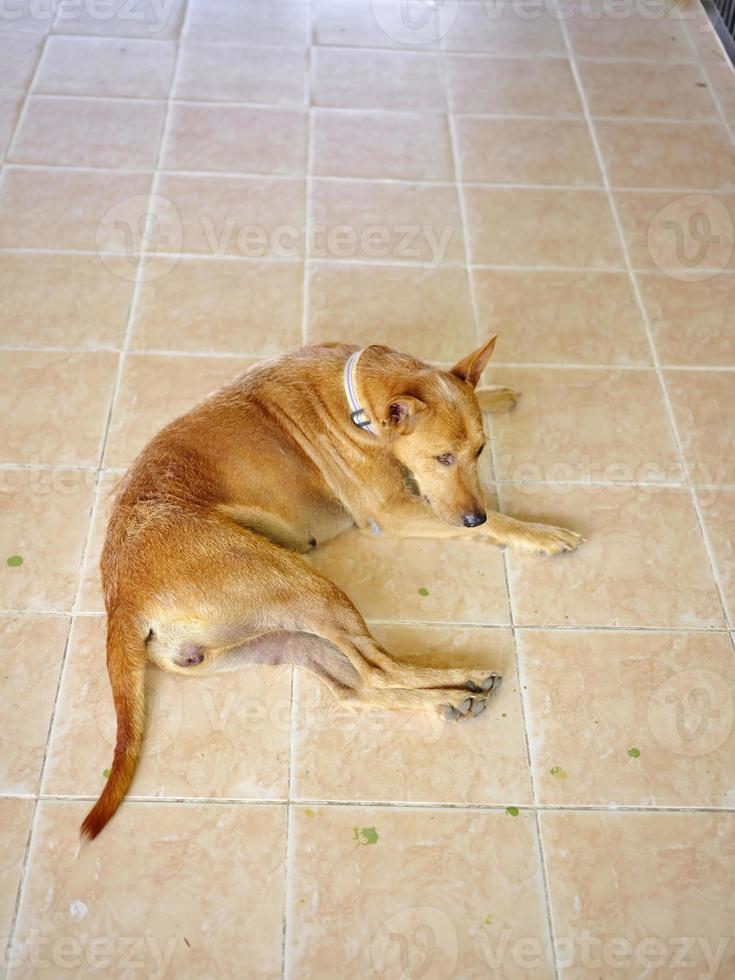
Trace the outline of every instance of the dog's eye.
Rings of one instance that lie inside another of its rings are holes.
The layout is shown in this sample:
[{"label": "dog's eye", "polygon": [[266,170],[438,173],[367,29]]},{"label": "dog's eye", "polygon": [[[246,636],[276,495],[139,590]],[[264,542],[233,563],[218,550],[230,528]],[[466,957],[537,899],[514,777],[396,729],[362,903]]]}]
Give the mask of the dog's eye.
[{"label": "dog's eye", "polygon": [[484,443],[478,450],[476,454],[476,458],[479,458],[483,451],[485,447]]},{"label": "dog's eye", "polygon": [[437,457],[438,462],[444,466],[448,466],[452,465],[455,461],[455,456],[451,453],[445,453],[438,456]]}]

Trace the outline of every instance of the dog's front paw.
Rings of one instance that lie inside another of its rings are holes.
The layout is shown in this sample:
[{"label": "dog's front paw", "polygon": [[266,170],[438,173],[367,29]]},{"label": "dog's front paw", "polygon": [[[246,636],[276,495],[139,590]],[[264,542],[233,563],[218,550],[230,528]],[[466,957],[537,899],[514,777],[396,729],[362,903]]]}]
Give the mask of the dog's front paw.
[{"label": "dog's front paw", "polygon": [[582,536],[568,529],[542,524],[528,525],[528,536],[520,543],[524,549],[548,556],[556,555],[561,553],[574,551],[580,545],[586,541]]}]

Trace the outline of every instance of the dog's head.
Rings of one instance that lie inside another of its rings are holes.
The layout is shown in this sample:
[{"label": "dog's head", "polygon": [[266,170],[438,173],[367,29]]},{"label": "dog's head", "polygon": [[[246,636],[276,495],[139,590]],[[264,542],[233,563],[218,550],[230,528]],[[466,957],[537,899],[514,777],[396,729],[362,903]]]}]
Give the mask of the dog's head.
[{"label": "dog's head", "polygon": [[451,524],[472,527],[485,523],[486,515],[478,472],[478,461],[486,442],[480,407],[474,390],[492,354],[496,340],[494,336],[484,345],[461,360],[449,371],[434,369],[422,369],[409,381],[403,379],[399,390],[387,400],[380,418],[381,430],[398,460],[410,471],[421,495],[439,518]]}]

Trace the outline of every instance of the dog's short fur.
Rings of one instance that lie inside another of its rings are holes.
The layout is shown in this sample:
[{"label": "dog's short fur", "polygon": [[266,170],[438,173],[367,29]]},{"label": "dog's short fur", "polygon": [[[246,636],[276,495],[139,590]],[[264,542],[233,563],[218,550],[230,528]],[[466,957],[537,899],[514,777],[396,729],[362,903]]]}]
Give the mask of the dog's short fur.
[{"label": "dog's short fur", "polygon": [[135,461],[122,482],[108,529],[101,565],[108,620],[108,666],[117,716],[117,739],[111,771],[103,793],[83,823],[83,835],[94,838],[114,814],[130,784],[140,751],[144,721],[144,671],[148,661],[168,671],[194,675],[254,663],[292,663],[315,671],[340,698],[360,706],[442,710],[452,719],[479,714],[498,678],[485,672],[414,667],[396,661],[377,643],[345,593],[310,567],[299,555],[355,525],[366,532],[405,537],[463,537],[550,554],[574,549],[581,540],[574,532],[487,513],[476,463],[485,443],[480,407],[501,412],[513,406],[516,394],[500,387],[474,391],[494,347],[495,337],[446,372],[383,346],[370,346],[361,354],[354,379],[360,404],[376,430],[374,435],[352,422],[343,385],[344,367],[355,348],[340,343],[308,347],[258,364],[160,432]]}]

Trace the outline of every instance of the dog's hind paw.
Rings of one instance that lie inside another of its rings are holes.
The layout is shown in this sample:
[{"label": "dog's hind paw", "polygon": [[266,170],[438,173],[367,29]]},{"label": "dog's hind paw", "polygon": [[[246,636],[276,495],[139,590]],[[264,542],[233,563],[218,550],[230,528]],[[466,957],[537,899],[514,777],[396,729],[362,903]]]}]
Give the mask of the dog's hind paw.
[{"label": "dog's hind paw", "polygon": [[479,388],[475,390],[475,394],[482,411],[486,411],[492,414],[504,413],[509,411],[514,408],[521,396],[520,392],[511,388],[498,386],[492,387]]},{"label": "dog's hind paw", "polygon": [[490,674],[484,678],[478,683],[471,679],[466,682],[465,686],[471,693],[478,694],[488,693],[492,690],[497,691],[502,683],[502,677],[497,674]]},{"label": "dog's hind paw", "polygon": [[501,683],[500,675],[490,675],[479,685],[469,680],[465,686],[473,693],[457,704],[445,704],[444,709],[445,717],[449,720],[465,720],[479,716],[485,711],[488,699],[492,693],[497,692]]}]

